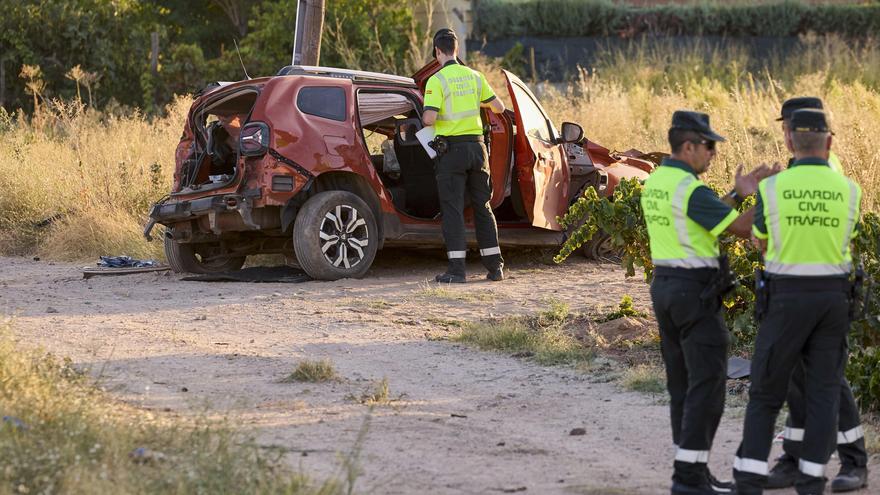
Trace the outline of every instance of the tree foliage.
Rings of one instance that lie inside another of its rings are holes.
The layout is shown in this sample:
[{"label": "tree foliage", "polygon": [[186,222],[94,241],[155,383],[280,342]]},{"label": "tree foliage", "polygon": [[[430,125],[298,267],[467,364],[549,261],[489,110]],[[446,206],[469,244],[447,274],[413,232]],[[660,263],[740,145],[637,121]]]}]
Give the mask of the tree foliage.
[{"label": "tree foliage", "polygon": [[77,86],[64,75],[77,64],[87,71],[98,71],[101,77],[97,83],[106,99],[110,94],[122,103],[137,104],[140,99],[140,91],[130,91],[139,86],[139,76],[148,66],[150,20],[155,12],[147,3],[130,0],[58,0],[50,1],[27,0],[19,2],[6,2],[0,20],[0,56],[4,65],[4,79],[6,90],[3,105],[10,108],[27,106],[29,99],[25,92],[23,83],[16,78],[23,65],[40,66],[45,82],[45,96],[75,97]]},{"label": "tree foliage", "polygon": [[[103,106],[112,101],[149,109],[158,109],[173,99],[174,95],[195,92],[212,80],[239,80],[245,78],[235,47],[237,40],[243,62],[251,77],[271,75],[290,63],[296,15],[297,0],[158,0],[154,3],[131,0],[25,0],[20,2],[8,2],[0,19],[0,72],[2,78],[0,104],[7,109],[24,108],[31,112],[35,101],[57,97],[85,99],[82,90],[86,81],[91,99],[85,103]],[[426,53],[413,53],[421,45],[411,43],[427,36],[413,19],[413,1],[377,0],[366,2],[355,0],[328,0],[321,56],[322,65],[396,73],[413,71],[426,61]],[[157,33],[159,40],[158,64],[156,72],[151,71],[151,33]],[[24,65],[40,68],[40,79],[27,81],[19,75]],[[85,74],[95,74],[94,80],[71,77],[74,66]],[[26,91],[28,83],[42,87],[39,95]]]},{"label": "tree foliage", "polygon": [[650,5],[635,5],[607,0],[483,0],[476,6],[476,31],[489,39],[510,38],[522,36],[620,36],[627,37],[643,34],[687,35],[760,36],[795,36],[809,32],[868,37],[880,35],[880,5],[859,4],[831,5],[814,2],[787,0],[764,3],[747,3],[729,2]]}]

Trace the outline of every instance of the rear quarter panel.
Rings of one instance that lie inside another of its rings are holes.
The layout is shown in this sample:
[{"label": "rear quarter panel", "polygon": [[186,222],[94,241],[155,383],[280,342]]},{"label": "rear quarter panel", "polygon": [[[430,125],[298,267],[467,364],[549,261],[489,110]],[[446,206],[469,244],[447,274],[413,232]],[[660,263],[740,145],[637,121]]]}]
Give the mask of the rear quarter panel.
[{"label": "rear quarter panel", "polygon": [[[266,122],[271,130],[269,147],[302,167],[315,176],[330,172],[349,172],[365,177],[379,198],[384,211],[393,211],[393,207],[360,141],[359,131],[356,125],[356,113],[353,83],[347,79],[314,77],[280,76],[270,81],[264,89],[263,95],[255,105],[251,119]],[[338,87],[344,89],[346,114],[345,119],[341,121],[303,113],[297,107],[297,95],[304,87]],[[263,167],[248,167],[247,188],[262,187],[264,191],[264,202],[268,205],[283,205],[294,193],[276,193],[271,191],[272,176],[276,174],[286,174],[295,176],[296,192],[309,180],[294,168],[267,155],[263,160]]]}]

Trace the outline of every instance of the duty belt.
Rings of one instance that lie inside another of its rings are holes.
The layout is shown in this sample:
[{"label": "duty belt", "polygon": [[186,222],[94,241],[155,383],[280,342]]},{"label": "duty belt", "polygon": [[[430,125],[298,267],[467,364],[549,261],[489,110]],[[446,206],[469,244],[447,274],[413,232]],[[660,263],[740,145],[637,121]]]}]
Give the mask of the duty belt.
[{"label": "duty belt", "polygon": [[658,266],[655,268],[654,275],[655,279],[658,277],[665,277],[685,279],[704,283],[708,283],[710,281],[718,274],[718,270],[713,268],[703,268],[689,269]]},{"label": "duty belt", "polygon": [[442,136],[451,144],[471,142],[484,142],[483,136],[479,135],[461,135],[457,136]]},{"label": "duty belt", "polygon": [[837,277],[833,278],[821,277],[816,279],[803,277],[799,278],[770,279],[768,282],[769,292],[774,293],[799,292],[849,292],[851,288],[851,282],[847,279]]}]

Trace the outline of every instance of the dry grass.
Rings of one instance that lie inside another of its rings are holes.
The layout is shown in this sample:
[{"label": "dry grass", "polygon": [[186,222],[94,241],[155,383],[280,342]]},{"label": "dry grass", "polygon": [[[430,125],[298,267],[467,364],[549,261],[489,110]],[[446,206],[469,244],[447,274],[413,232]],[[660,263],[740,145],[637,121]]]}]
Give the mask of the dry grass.
[{"label": "dry grass", "polygon": [[498,319],[494,319],[464,324],[460,332],[451,339],[480,349],[499,351],[518,357],[530,358],[542,365],[566,365],[583,366],[589,363],[595,356],[595,350],[591,342],[582,341],[574,336],[573,326],[577,325],[566,304],[551,300],[548,309],[531,316],[515,316]]},{"label": "dry grass", "polygon": [[[787,159],[779,123],[775,121],[782,100],[793,95],[816,95],[825,99],[836,133],[833,149],[840,155],[847,173],[864,187],[864,210],[876,210],[880,185],[880,152],[873,139],[880,134],[880,47],[872,41],[853,44],[832,37],[813,39],[805,52],[773,64],[768,71],[746,69],[754,66],[739,49],[722,50],[707,58],[704,47],[676,50],[661,43],[640,45],[627,52],[609,52],[595,72],[586,73],[568,84],[538,83],[533,87],[558,127],[563,121],[581,122],[589,139],[613,149],[667,150],[666,132],[674,109],[694,109],[710,113],[714,127],[727,138],[708,174],[707,181],[726,188],[738,163],[750,165]],[[69,103],[57,102],[43,104],[39,116],[0,115],[0,254],[37,254],[50,259],[90,261],[102,254],[126,254],[137,257],[162,258],[160,243],[147,243],[139,235],[150,205],[170,190],[174,151],[191,101],[183,97],[168,107],[166,116],[149,119],[135,111],[108,110],[102,113]],[[491,61],[472,53],[468,62],[485,72],[496,93],[510,106],[501,69]],[[421,295],[456,300],[491,300],[492,294],[473,294],[428,286]],[[56,220],[40,228],[35,224],[53,216]]]},{"label": "dry grass", "polygon": [[[708,182],[725,187],[731,184],[737,164],[756,165],[763,162],[787,162],[789,155],[785,148],[780,123],[776,122],[782,102],[791,96],[812,95],[823,98],[836,133],[833,148],[840,157],[848,175],[861,184],[864,191],[863,210],[877,210],[880,187],[880,149],[875,145],[874,136],[880,135],[880,72],[880,45],[873,42],[854,44],[832,37],[813,39],[807,50],[787,60],[774,62],[770,71],[748,72],[744,68],[749,62],[739,50],[719,51],[706,59],[704,46],[695,46],[688,50],[674,50],[672,46],[662,44],[637,46],[630,52],[609,52],[604,63],[594,72],[581,71],[580,77],[568,84],[539,83],[532,86],[557,128],[564,121],[579,122],[589,139],[613,150],[669,151],[666,136],[672,113],[680,108],[710,113],[713,128],[729,139],[719,147],[719,152],[707,176]],[[486,74],[493,87],[509,107],[503,76],[495,62],[477,56],[471,61]]]},{"label": "dry grass", "polygon": [[316,361],[306,360],[299,363],[294,371],[282,380],[282,382],[312,382],[316,383],[329,381],[339,378],[331,361],[326,359]]},{"label": "dry grass", "polygon": [[[101,113],[69,103],[55,102],[32,120],[21,115],[10,116],[0,111],[0,208],[0,254],[40,254],[46,258],[68,260],[93,260],[100,254],[126,254],[138,257],[161,257],[162,244],[143,241],[141,233],[150,204],[169,192],[174,165],[173,155],[190,102],[186,99],[179,99],[169,107],[167,116],[150,120],[135,111],[117,115],[109,111]],[[42,227],[36,224],[50,218],[55,220]]]},{"label": "dry grass", "polygon": [[630,367],[625,370],[621,379],[621,384],[625,389],[639,392],[655,394],[661,394],[666,392],[665,375],[663,368],[651,365],[642,364],[634,367]]},{"label": "dry grass", "polygon": [[400,397],[394,398],[390,395],[390,390],[387,376],[382,379],[374,381],[359,395],[350,395],[348,398],[358,403],[370,406],[384,405],[388,405],[400,399]]},{"label": "dry grass", "polygon": [[498,295],[490,290],[476,291],[469,291],[466,284],[451,284],[435,283],[427,281],[420,284],[420,288],[414,293],[418,296],[429,299],[436,299],[469,302],[486,302],[495,300]]},{"label": "dry grass", "polygon": [[203,418],[184,418],[169,414],[156,414],[114,401],[93,384],[91,378],[75,369],[70,362],[39,352],[16,348],[7,323],[0,323],[0,408],[5,419],[0,422],[0,457],[4,460],[0,473],[0,493],[49,493],[94,494],[160,493],[181,494],[204,493],[226,494],[257,493],[321,494],[326,495],[348,493],[355,477],[350,467],[352,458],[344,459],[338,477],[322,483],[314,483],[286,468],[274,454],[267,454],[251,439],[225,422],[209,421]]}]

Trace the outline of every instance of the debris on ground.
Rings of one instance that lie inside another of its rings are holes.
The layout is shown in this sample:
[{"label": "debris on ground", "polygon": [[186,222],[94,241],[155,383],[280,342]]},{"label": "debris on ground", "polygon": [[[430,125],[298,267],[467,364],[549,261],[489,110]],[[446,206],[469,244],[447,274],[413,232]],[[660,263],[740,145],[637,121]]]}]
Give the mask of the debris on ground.
[{"label": "debris on ground", "polygon": [[103,268],[137,268],[156,267],[160,265],[156,260],[141,260],[132,258],[129,256],[100,256],[100,260],[97,262],[97,266]]}]

